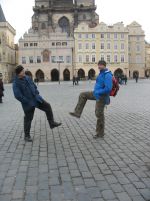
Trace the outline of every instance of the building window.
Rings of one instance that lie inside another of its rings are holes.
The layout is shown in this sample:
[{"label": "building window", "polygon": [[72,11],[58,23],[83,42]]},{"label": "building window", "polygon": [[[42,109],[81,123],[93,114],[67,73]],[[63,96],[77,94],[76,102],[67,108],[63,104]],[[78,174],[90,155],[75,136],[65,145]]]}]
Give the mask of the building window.
[{"label": "building window", "polygon": [[26,57],[22,57],[22,64],[26,64]]},{"label": "building window", "polygon": [[89,45],[90,44],[86,43],[86,49],[89,49]]},{"label": "building window", "polygon": [[117,55],[114,55],[114,63],[117,63],[118,61],[118,59]]},{"label": "building window", "polygon": [[86,20],[86,16],[87,15],[83,14],[83,20]]},{"label": "building window", "polygon": [[33,43],[30,43],[30,47],[34,46],[33,45]]},{"label": "building window", "polygon": [[88,38],[90,36],[87,34],[85,34],[85,38]]},{"label": "building window", "polygon": [[117,50],[118,48],[117,44],[115,42],[114,47],[114,49]]},{"label": "building window", "polygon": [[124,39],[124,33],[121,33],[121,39]]},{"label": "building window", "polygon": [[80,42],[78,45],[78,49],[82,49],[82,44]]},{"label": "building window", "polygon": [[95,63],[96,62],[96,58],[95,55],[92,55],[92,62]]},{"label": "building window", "polygon": [[38,44],[36,43],[34,43],[34,46],[38,46]]},{"label": "building window", "polygon": [[104,38],[104,33],[101,33],[101,38]]},{"label": "building window", "polygon": [[80,32],[78,35],[78,38],[82,38],[82,34]]},{"label": "building window", "polygon": [[55,42],[52,42],[52,46],[55,46]]},{"label": "building window", "polygon": [[101,55],[101,60],[104,61],[105,60],[104,55]]},{"label": "building window", "polygon": [[104,43],[101,43],[101,49],[104,49]]},{"label": "building window", "polygon": [[95,38],[95,34],[92,34],[92,38]]},{"label": "building window", "polygon": [[110,55],[107,55],[107,62],[110,63],[111,59]]},{"label": "building window", "polygon": [[62,46],[67,46],[67,42],[62,42]]},{"label": "building window", "polygon": [[107,39],[110,39],[110,33],[107,33]]},{"label": "building window", "polygon": [[86,63],[88,63],[90,61],[89,56],[90,55],[86,55]]},{"label": "building window", "polygon": [[141,64],[142,62],[141,56],[140,55],[136,55],[136,64]]},{"label": "building window", "polygon": [[114,33],[114,39],[117,39],[118,35],[117,37],[117,33]]},{"label": "building window", "polygon": [[137,41],[141,40],[140,39],[140,36],[137,36]]},{"label": "building window", "polygon": [[81,64],[82,62],[82,55],[79,55],[78,60]]},{"label": "building window", "polygon": [[33,56],[30,56],[29,58],[29,62],[32,63],[33,63]]},{"label": "building window", "polygon": [[59,60],[60,62],[64,62],[64,60],[63,56],[59,56]]},{"label": "building window", "polygon": [[124,50],[124,43],[121,43],[121,50]]},{"label": "building window", "polygon": [[57,42],[56,45],[57,46],[61,46],[61,42]]},{"label": "building window", "polygon": [[124,63],[125,61],[124,55],[121,55],[121,63]]},{"label": "building window", "polygon": [[141,51],[140,50],[140,46],[138,44],[136,47],[137,52]]},{"label": "building window", "polygon": [[95,49],[96,48],[95,43],[92,43],[92,49]]},{"label": "building window", "polygon": [[28,47],[28,43],[24,43],[24,47]]},{"label": "building window", "polygon": [[71,63],[71,56],[66,56],[66,63]]},{"label": "building window", "polygon": [[112,48],[110,47],[110,43],[107,43],[107,49],[108,49]]},{"label": "building window", "polygon": [[52,63],[56,63],[56,56],[51,56],[51,59]]},{"label": "building window", "polygon": [[41,63],[41,56],[37,56],[37,63]]},{"label": "building window", "polygon": [[46,24],[44,23],[41,24],[41,29],[46,29]]},{"label": "building window", "polygon": [[62,17],[59,21],[58,23],[63,33],[65,32],[68,33],[70,32],[70,26],[68,18],[64,17]]}]

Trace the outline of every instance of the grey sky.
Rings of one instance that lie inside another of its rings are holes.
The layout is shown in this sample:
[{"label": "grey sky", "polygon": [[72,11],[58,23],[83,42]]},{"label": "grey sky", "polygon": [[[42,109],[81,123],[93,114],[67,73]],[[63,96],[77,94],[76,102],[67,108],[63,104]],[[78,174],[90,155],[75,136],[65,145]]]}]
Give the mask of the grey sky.
[{"label": "grey sky", "polygon": [[[140,1],[134,0],[121,0],[96,0],[97,10],[98,15],[99,13],[100,22],[102,21],[109,25],[112,24],[123,21],[125,25],[129,24],[133,21],[137,21],[138,23],[142,25],[143,30],[145,31],[146,39],[149,43],[150,41],[150,25],[149,21],[150,17],[149,6],[149,0],[138,0]],[[32,8],[34,5],[34,0],[0,0],[0,3],[2,7],[5,14],[6,20],[15,28],[17,33],[16,35],[15,42],[17,42],[20,37],[31,27],[31,18],[33,14]]]}]

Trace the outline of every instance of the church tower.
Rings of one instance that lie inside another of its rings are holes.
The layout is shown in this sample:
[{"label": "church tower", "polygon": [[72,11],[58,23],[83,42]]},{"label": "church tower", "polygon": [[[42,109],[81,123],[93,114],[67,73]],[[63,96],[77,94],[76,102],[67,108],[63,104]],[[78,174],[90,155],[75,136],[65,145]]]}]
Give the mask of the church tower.
[{"label": "church tower", "polygon": [[61,29],[63,33],[64,31],[68,32],[69,35],[73,35],[74,28],[77,27],[80,22],[87,22],[90,26],[94,24],[94,25],[98,24],[99,20],[99,18],[95,11],[96,10],[95,1],[96,0],[43,0],[35,0],[35,7],[33,8],[34,14],[32,18],[32,27],[34,31],[38,31],[40,35],[47,34],[47,35],[52,32],[54,32],[58,29]]}]

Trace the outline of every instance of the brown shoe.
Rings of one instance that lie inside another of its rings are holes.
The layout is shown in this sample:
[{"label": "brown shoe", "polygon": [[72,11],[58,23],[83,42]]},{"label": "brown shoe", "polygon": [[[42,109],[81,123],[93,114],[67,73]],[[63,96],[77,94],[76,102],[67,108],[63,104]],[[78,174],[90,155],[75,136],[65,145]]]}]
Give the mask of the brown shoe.
[{"label": "brown shoe", "polygon": [[80,118],[80,115],[77,114],[73,112],[70,112],[69,114],[74,117],[79,118]]},{"label": "brown shoe", "polygon": [[104,138],[104,133],[103,135],[101,134],[97,134],[92,137],[95,139],[100,138]]}]

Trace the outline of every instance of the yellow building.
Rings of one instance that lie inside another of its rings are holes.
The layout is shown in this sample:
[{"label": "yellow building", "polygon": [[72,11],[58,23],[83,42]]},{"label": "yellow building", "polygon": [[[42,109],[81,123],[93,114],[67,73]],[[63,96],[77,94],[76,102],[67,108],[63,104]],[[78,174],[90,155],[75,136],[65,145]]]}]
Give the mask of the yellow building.
[{"label": "yellow building", "polygon": [[6,20],[2,9],[0,5],[0,77],[2,77],[4,82],[10,82],[12,79],[13,74],[15,65],[16,65],[16,54],[14,42],[15,30]]},{"label": "yellow building", "polygon": [[[133,55],[135,61],[136,57],[136,53],[134,56],[134,49],[135,44],[133,42],[132,32],[138,25],[135,35],[140,38],[137,44],[138,44],[143,52],[140,54],[142,62],[145,57],[144,51],[143,50],[144,46],[143,41],[144,43],[144,35],[140,25],[134,22],[130,26],[125,27],[122,22],[117,23],[111,26],[108,26],[102,22],[92,29],[87,23],[82,23],[76,28],[74,32],[75,42],[75,50],[74,71],[74,75],[77,75],[82,78],[88,77],[89,78],[94,78],[99,72],[97,66],[98,60],[105,60],[109,69],[116,75],[123,74],[133,78],[135,70],[139,72],[139,76],[144,77],[143,72],[144,66],[136,63],[138,60],[133,64],[129,63],[129,49],[131,54]],[[131,52],[132,48],[133,52]],[[139,56],[139,51],[138,54]]]}]

